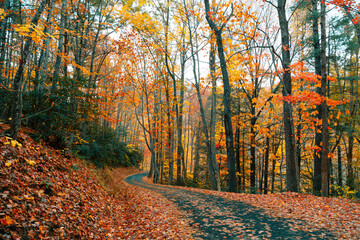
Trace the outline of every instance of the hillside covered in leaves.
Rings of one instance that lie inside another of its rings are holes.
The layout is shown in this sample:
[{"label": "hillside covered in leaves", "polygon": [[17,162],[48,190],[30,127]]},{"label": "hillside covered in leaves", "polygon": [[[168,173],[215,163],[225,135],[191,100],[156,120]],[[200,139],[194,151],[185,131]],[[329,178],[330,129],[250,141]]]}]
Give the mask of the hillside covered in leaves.
[{"label": "hillside covered in leaves", "polygon": [[43,143],[37,143],[28,135],[32,130],[22,128],[17,141],[2,135],[8,126],[1,124],[0,129],[0,181],[0,239],[126,239],[163,238],[180,239],[189,238],[192,231],[180,217],[180,213],[165,199],[148,191],[128,185],[122,180],[128,175],[138,172],[136,168],[122,168],[112,171],[104,169],[100,170],[62,151],[56,150]]}]

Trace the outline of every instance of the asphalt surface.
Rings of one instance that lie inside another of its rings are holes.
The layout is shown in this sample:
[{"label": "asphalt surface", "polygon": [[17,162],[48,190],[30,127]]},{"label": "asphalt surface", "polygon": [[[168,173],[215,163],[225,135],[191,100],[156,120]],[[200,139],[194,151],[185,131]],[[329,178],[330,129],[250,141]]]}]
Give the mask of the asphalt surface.
[{"label": "asphalt surface", "polygon": [[325,230],[321,231],[313,228],[308,228],[306,222],[300,220],[279,218],[273,217],[266,214],[263,210],[239,201],[233,201],[217,196],[170,187],[162,185],[157,185],[144,183],[142,179],[147,173],[131,175],[124,180],[130,184],[148,189],[161,194],[166,198],[171,201],[181,210],[187,214],[184,216],[190,220],[190,225],[197,231],[194,235],[194,239],[335,239],[331,234]]}]

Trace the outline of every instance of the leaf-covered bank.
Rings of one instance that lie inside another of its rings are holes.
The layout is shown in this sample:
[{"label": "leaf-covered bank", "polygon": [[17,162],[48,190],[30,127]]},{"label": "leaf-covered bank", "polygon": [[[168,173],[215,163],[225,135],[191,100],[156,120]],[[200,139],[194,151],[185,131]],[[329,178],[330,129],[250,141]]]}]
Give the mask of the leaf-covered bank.
[{"label": "leaf-covered bank", "polygon": [[[162,211],[157,207],[173,209],[170,203],[156,206],[146,204],[152,202],[162,202],[159,197],[125,184],[121,179],[128,175],[139,171],[134,168],[123,168],[115,170],[113,175],[107,175],[111,170],[100,170],[62,151],[56,150],[43,143],[36,143],[28,134],[31,130],[21,128],[18,141],[13,140],[4,136],[0,137],[0,235],[1,239],[94,239],[155,238],[160,237],[183,238],[186,227],[186,223],[177,219],[175,214]],[[149,232],[144,226],[154,227],[158,223],[158,227]],[[8,127],[4,125],[0,125],[0,134]],[[154,221],[153,215],[157,220],[162,219],[162,221]]]}]

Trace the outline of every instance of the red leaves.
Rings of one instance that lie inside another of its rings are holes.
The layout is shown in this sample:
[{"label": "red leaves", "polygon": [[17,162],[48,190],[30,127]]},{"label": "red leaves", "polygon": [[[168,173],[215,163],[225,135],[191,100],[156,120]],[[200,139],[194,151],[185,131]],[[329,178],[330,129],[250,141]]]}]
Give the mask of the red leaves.
[{"label": "red leaves", "polygon": [[11,217],[7,216],[5,216],[5,218],[0,219],[0,223],[4,225],[11,225],[16,223]]},{"label": "red leaves", "polygon": [[[44,145],[36,143],[21,130],[20,135],[22,146],[16,147],[3,144],[6,140],[2,136],[0,146],[0,163],[2,167],[0,171],[1,189],[3,194],[0,195],[1,209],[1,232],[13,238],[25,238],[36,239],[60,237],[67,238],[84,238],[88,239],[101,238],[109,238],[109,233],[116,232],[121,216],[117,218],[111,218],[121,207],[92,177],[92,170],[76,159],[59,151],[54,150]],[[8,161],[12,161],[11,165],[5,166]]]},{"label": "red leaves", "polygon": [[[107,192],[96,178],[95,173],[101,174],[95,168],[86,165],[69,155],[35,142],[21,129],[19,142],[23,145],[15,147],[11,144],[3,144],[9,141],[4,137],[0,137],[0,238],[8,236],[14,239],[52,239],[56,238],[73,239],[116,239],[173,238],[184,239],[189,238],[187,233],[188,229],[185,223],[178,220],[178,213],[174,212],[174,207],[160,197],[148,192],[127,185],[121,181],[125,176],[138,171],[134,169],[123,169],[101,178],[108,188]],[[9,127],[0,123],[0,133]],[[6,162],[11,162],[10,166],[5,166]],[[112,181],[105,181],[106,177]]]},{"label": "red leaves", "polygon": [[180,214],[173,205],[173,204],[160,195],[151,191],[129,185],[122,180],[131,173],[125,169],[119,168],[112,170],[106,170],[100,175],[107,179],[105,183],[109,191],[116,195],[116,198],[122,199],[123,211],[125,220],[122,223],[122,229],[127,230],[122,232],[124,239],[190,239],[192,230],[185,221],[181,219]]},{"label": "red leaves", "polygon": [[320,95],[312,91],[304,90],[293,95],[283,96],[277,95],[277,99],[281,101],[285,101],[290,102],[294,104],[300,102],[305,102],[311,105],[312,106],[319,105],[323,102],[326,101],[327,106],[332,107],[345,103],[345,101],[339,100],[334,100],[320,96]]},{"label": "red leaves", "polygon": [[319,94],[309,91],[303,91],[296,95],[282,96],[284,97],[280,96],[278,98],[284,101],[291,102],[291,103],[302,102],[309,102],[310,104],[317,105],[321,104],[324,100]]}]

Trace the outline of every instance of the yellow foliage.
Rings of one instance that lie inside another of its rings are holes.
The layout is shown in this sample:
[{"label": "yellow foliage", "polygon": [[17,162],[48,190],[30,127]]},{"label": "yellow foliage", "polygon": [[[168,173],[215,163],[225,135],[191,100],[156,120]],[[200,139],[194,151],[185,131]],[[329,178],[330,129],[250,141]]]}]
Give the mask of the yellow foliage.
[{"label": "yellow foliage", "polygon": [[31,165],[35,165],[37,163],[35,161],[29,160],[26,162]]},{"label": "yellow foliage", "polygon": [[4,143],[4,145],[10,145],[14,147],[22,147],[22,144],[18,142],[19,141],[13,139],[9,137],[6,137],[7,142]]},{"label": "yellow foliage", "polygon": [[[122,22],[127,23],[133,26],[137,31],[141,31],[152,32],[156,31],[158,25],[155,20],[150,17],[147,13],[133,12],[129,6],[125,5],[118,10],[117,14],[118,14],[117,18]],[[139,4],[145,4],[145,2],[140,0]]]},{"label": "yellow foliage", "polygon": [[33,41],[37,44],[40,44],[44,37],[51,37],[51,35],[49,33],[48,35],[43,32],[44,28],[40,26],[36,26],[30,23],[26,23],[28,24],[19,25],[21,24],[14,25],[14,30],[19,34],[22,36],[26,37],[30,36]]},{"label": "yellow foliage", "polygon": [[4,19],[6,16],[7,15],[4,9],[0,8],[0,20]]}]

